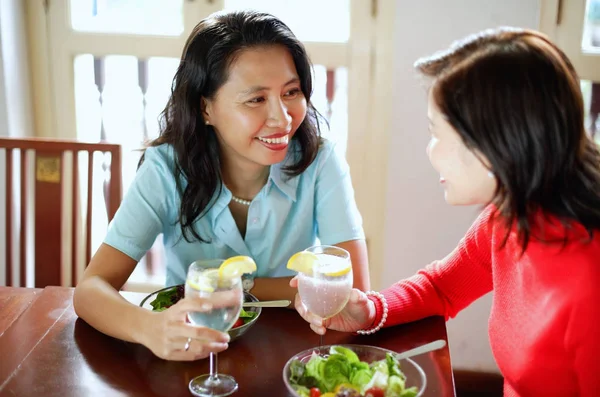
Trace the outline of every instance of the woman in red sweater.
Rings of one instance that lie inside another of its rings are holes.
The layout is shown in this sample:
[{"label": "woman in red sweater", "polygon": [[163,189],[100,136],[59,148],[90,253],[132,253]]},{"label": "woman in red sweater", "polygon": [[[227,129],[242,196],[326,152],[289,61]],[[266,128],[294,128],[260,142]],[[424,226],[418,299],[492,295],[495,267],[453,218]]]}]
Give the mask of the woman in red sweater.
[{"label": "woman in red sweater", "polygon": [[386,327],[435,315],[451,317],[483,295],[493,290],[494,295],[489,324],[489,337],[495,359],[505,379],[505,396],[600,396],[600,156],[597,145],[586,135],[584,127],[584,107],[577,74],[565,54],[543,35],[531,30],[500,29],[481,33],[454,44],[447,50],[417,62],[416,67],[423,75],[433,78],[428,104],[431,138],[427,151],[431,164],[439,174],[447,202],[452,205],[486,205],[483,211],[454,251],[442,260],[432,263],[412,277],[401,281],[379,293],[354,290],[344,311],[326,321],[307,311],[297,296],[295,307],[317,333],[322,334],[328,329],[369,334]]}]

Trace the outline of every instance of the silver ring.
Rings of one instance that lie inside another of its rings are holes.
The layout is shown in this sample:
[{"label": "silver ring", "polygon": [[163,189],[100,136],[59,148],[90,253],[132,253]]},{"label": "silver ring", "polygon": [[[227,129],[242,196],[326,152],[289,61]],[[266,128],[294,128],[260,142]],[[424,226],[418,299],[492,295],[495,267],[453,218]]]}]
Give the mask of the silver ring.
[{"label": "silver ring", "polygon": [[184,347],[184,351],[188,351],[189,350],[192,338],[188,338],[186,343]]}]

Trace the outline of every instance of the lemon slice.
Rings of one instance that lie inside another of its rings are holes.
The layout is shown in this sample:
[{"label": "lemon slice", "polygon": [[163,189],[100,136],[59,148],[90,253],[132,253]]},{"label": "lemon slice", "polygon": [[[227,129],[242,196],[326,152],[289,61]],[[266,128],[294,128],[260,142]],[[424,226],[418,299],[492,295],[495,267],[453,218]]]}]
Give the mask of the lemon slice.
[{"label": "lemon slice", "polygon": [[200,276],[201,277],[208,280],[213,280],[217,278],[218,278],[218,268],[210,268],[203,271]]},{"label": "lemon slice", "polygon": [[218,280],[218,269],[207,269],[198,274],[196,280],[186,280],[186,283],[196,290],[203,292],[214,292],[216,283],[215,284],[215,280]]},{"label": "lemon slice", "polygon": [[254,273],[257,269],[255,261],[251,258],[247,256],[236,256],[228,259],[224,261],[221,265],[218,270],[218,275],[220,279],[238,277],[244,274]]},{"label": "lemon slice", "polygon": [[287,264],[287,268],[295,271],[309,275],[313,273],[314,268],[319,265],[319,258],[314,253],[307,251],[302,251],[293,255],[289,260]]},{"label": "lemon slice", "polygon": [[330,264],[325,264],[319,268],[319,273],[323,274],[329,277],[337,277],[345,275],[349,273],[351,269],[351,263],[345,261],[342,262],[334,262]]},{"label": "lemon slice", "polygon": [[214,292],[215,289],[208,283],[204,282],[195,282],[190,280],[186,280],[187,284],[189,285],[195,290],[203,292]]}]

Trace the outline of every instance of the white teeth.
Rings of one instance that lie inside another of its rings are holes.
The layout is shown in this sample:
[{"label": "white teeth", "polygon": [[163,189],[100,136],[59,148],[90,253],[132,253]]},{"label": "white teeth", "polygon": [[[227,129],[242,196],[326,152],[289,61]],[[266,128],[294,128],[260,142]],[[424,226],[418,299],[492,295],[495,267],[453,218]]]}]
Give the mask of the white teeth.
[{"label": "white teeth", "polygon": [[264,142],[272,144],[287,144],[290,136],[286,135],[278,138],[266,138],[258,137],[258,139]]}]

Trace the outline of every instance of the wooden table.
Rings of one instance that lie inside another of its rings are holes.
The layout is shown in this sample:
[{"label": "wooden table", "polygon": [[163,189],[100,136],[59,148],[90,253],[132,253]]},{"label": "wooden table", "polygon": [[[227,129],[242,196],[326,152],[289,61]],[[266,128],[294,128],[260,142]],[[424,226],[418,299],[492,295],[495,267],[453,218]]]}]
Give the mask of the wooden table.
[{"label": "wooden table", "polygon": [[[159,359],[143,346],[114,339],[97,331],[76,316],[72,304],[73,288],[49,287],[42,290],[0,287],[0,396],[25,396],[34,395],[57,396],[190,396],[188,385],[191,378],[208,372],[208,359],[191,362],[172,362]],[[243,337],[231,343],[228,350],[219,354],[219,371],[236,377],[240,390],[233,396],[288,396],[282,377],[282,369],[289,358],[300,351],[314,347],[318,342],[318,338],[296,312],[286,309],[264,309],[258,321]],[[437,339],[447,339],[444,320],[436,317],[397,327],[385,329],[371,336],[366,336],[329,332],[324,339],[326,344],[352,343],[374,345],[400,352]],[[425,396],[455,396],[448,347],[415,358],[427,375],[428,381]],[[143,294],[124,293],[129,301],[138,302],[143,298]]]},{"label": "wooden table", "polygon": [[10,288],[0,287],[0,337],[12,324],[29,306],[32,302],[36,300],[39,295],[42,291],[41,289]]}]

